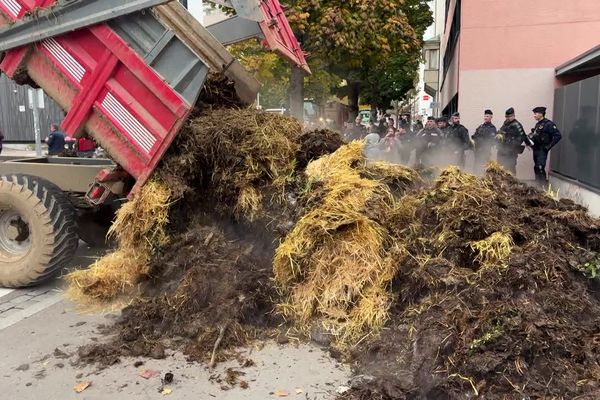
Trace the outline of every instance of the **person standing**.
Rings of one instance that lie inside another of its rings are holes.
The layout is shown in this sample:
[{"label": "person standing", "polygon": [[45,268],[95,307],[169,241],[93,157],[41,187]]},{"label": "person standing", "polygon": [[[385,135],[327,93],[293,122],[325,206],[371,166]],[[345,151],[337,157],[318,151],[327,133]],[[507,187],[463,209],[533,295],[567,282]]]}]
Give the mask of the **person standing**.
[{"label": "person standing", "polygon": [[402,114],[400,118],[399,125],[398,127],[405,130],[407,132],[411,130],[410,128],[409,115],[405,114]]},{"label": "person standing", "polygon": [[351,141],[356,140],[361,140],[365,137],[366,133],[366,128],[362,124],[362,120],[360,116],[357,116],[352,124],[347,128],[346,133],[347,138]]},{"label": "person standing", "polygon": [[413,148],[414,148],[414,139],[413,134],[410,130],[410,126],[407,124],[401,127],[396,131],[396,136],[400,143],[400,162],[404,165],[409,165]]},{"label": "person standing", "polygon": [[65,148],[65,137],[63,133],[59,129],[58,125],[52,124],[50,127],[50,133],[46,139],[46,142],[48,146],[48,155],[52,156],[56,156],[64,152]]},{"label": "person standing", "polygon": [[417,120],[414,127],[415,132],[418,132],[424,128],[423,123],[422,124],[421,120]]},{"label": "person standing", "polygon": [[474,171],[477,173],[482,173],[485,169],[485,165],[491,160],[491,150],[495,143],[495,137],[498,129],[492,124],[493,113],[490,109],[484,111],[484,123],[479,126],[472,137],[474,144],[475,160]]},{"label": "person standing", "polygon": [[379,134],[376,132],[372,132],[367,134],[364,140],[365,141],[363,149],[363,153],[367,159],[367,161],[377,161],[381,159],[382,146]]},{"label": "person standing", "polygon": [[498,148],[497,157],[498,162],[507,170],[516,176],[516,170],[518,155],[523,153],[525,147],[523,144],[526,138],[526,133],[521,123],[515,118],[515,111],[512,107],[506,110],[504,123],[496,135],[497,147]]},{"label": "person standing", "polygon": [[449,132],[448,118],[445,116],[443,116],[438,118],[437,117],[436,122],[437,126],[444,135],[444,138]]},{"label": "person standing", "polygon": [[418,168],[429,167],[435,165],[435,161],[440,144],[443,138],[443,133],[436,125],[435,117],[428,117],[425,127],[416,134],[416,146],[415,163]]},{"label": "person standing", "polygon": [[400,152],[401,148],[401,142],[397,136],[396,131],[393,127],[389,127],[386,135],[383,140],[383,156],[384,160],[388,162],[393,164],[397,164],[401,163],[401,156]]},{"label": "person standing", "polygon": [[544,185],[547,181],[546,167],[549,151],[563,138],[555,123],[546,118],[546,107],[537,107],[532,110],[534,114],[534,118],[537,122],[536,126],[532,130],[531,140],[530,144],[533,151],[535,177],[537,182]]},{"label": "person standing", "polygon": [[446,144],[451,156],[451,164],[455,165],[464,170],[465,162],[465,151],[470,149],[472,146],[469,135],[468,129],[461,124],[460,123],[460,112],[455,112],[452,116],[452,125],[449,130],[446,140]]}]

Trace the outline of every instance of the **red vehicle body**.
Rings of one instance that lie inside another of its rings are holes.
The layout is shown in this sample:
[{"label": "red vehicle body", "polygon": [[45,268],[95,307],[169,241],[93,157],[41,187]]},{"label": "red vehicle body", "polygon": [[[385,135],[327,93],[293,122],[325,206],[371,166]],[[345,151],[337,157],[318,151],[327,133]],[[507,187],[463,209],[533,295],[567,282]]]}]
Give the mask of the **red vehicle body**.
[{"label": "red vehicle body", "polygon": [[[0,70],[17,81],[24,73],[68,112],[61,126],[66,135],[73,137],[85,130],[101,145],[122,170],[102,171],[87,194],[92,202],[101,202],[110,190],[110,183],[122,180],[128,174],[137,182],[129,194],[134,194],[147,180],[170,145],[194,106],[194,100],[183,96],[165,81],[164,76],[159,75],[137,51],[106,23],[100,23],[36,43],[8,51],[0,64]],[[278,0],[263,0],[260,6],[265,17],[260,23],[266,44],[289,59],[305,65],[304,56],[286,20]],[[21,19],[37,8],[46,8],[54,5],[56,0],[0,0],[0,25]]]}]

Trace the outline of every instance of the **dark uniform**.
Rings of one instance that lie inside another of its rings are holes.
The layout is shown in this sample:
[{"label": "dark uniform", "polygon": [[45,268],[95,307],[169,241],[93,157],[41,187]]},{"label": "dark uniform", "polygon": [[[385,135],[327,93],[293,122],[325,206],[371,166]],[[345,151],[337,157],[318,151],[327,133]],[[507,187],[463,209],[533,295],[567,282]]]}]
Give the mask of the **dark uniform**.
[{"label": "dark uniform", "polygon": [[443,132],[436,127],[432,128],[425,127],[416,134],[415,143],[416,152],[415,150],[416,166],[429,167],[435,165],[436,154],[443,139]]},{"label": "dark uniform", "polygon": [[[500,164],[514,175],[516,175],[516,168],[518,155],[523,153],[525,146],[523,146],[526,136],[525,130],[520,122],[516,119],[512,120],[507,119],[504,123],[497,135],[498,147],[497,157]],[[507,117],[514,115],[514,109],[510,108],[506,112]]]},{"label": "dark uniform", "polygon": [[[534,169],[536,180],[541,183],[545,183],[547,180],[546,170],[545,170],[549,152],[562,138],[562,136],[555,123],[548,119],[544,117],[544,118],[537,123],[530,137],[534,161]],[[545,107],[537,107],[532,111],[535,113],[541,113],[545,115],[546,109]]]},{"label": "dark uniform", "polygon": [[[483,172],[485,165],[491,158],[491,150],[495,143],[495,139],[497,131],[496,127],[490,122],[485,122],[476,129],[472,138],[475,143],[475,168],[476,172]],[[486,110],[485,115],[493,115],[490,110]]]},{"label": "dark uniform", "polygon": [[52,156],[56,156],[60,154],[65,151],[65,137],[63,133],[57,130],[50,133],[48,136],[47,145],[48,143],[48,155]]},{"label": "dark uniform", "polygon": [[448,135],[450,131],[450,127],[448,123],[448,118],[444,116],[445,117],[441,117],[436,120],[438,128],[442,132],[444,140]]},{"label": "dark uniform", "polygon": [[351,141],[356,140],[362,140],[366,135],[367,134],[366,127],[360,123],[357,125],[354,121],[351,126],[347,129],[346,134],[347,139]]},{"label": "dark uniform", "polygon": [[[465,151],[471,149],[471,143],[468,130],[461,123],[451,125],[451,126],[445,138],[445,142],[444,144],[452,156],[452,164],[457,165],[459,168],[463,169],[465,165]],[[460,116],[457,112],[454,116]]]},{"label": "dark uniform", "polygon": [[415,147],[415,137],[414,133],[410,130],[410,127],[404,128],[398,132],[404,132],[402,133],[397,133],[397,138],[400,142],[401,146],[400,147],[400,160],[403,165],[408,165],[410,162],[412,152]]}]

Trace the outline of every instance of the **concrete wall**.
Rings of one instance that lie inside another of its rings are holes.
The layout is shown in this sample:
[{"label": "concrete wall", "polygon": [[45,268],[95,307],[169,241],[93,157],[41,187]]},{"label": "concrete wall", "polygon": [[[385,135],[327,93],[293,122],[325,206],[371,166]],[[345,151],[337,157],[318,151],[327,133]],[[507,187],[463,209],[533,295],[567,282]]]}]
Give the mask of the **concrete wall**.
[{"label": "concrete wall", "polygon": [[550,182],[553,190],[558,192],[558,196],[562,198],[568,198],[588,208],[593,215],[600,217],[600,194],[597,192],[589,189],[574,181],[555,175],[550,175]]},{"label": "concrete wall", "polygon": [[[536,125],[531,111],[535,106],[542,105],[548,107],[548,117],[552,119],[554,91],[554,68],[539,68],[537,69],[473,70],[460,72],[460,90],[459,106],[461,114],[461,121],[469,130],[471,134],[482,122],[483,112],[487,107],[495,113],[494,124],[499,128],[503,123],[505,110],[511,107],[515,108],[517,118],[528,132]],[[534,179],[532,155],[528,149],[519,158],[517,175],[521,179]]]},{"label": "concrete wall", "polygon": [[598,45],[599,41],[597,33],[600,29],[600,1],[594,0],[462,0],[461,55],[461,70],[525,68],[553,68]]},{"label": "concrete wall", "polygon": [[[459,42],[456,55],[442,88],[441,104],[446,105],[458,91],[459,97],[459,107],[463,123],[472,133],[481,122],[484,109],[491,108],[495,113],[495,123],[498,127],[503,123],[504,111],[509,107],[515,107],[517,116],[528,132],[535,124],[530,110],[536,106],[547,106],[549,119],[553,117],[555,87],[559,85],[554,72],[557,66],[598,45],[600,41],[595,33],[600,31],[600,0],[461,0],[461,26]],[[533,165],[531,153],[527,151],[519,158],[518,174],[521,179],[533,179]],[[442,59],[446,46],[456,0],[451,0],[442,47]]]},{"label": "concrete wall", "polygon": [[[28,107],[28,86],[20,86],[3,74],[0,74],[0,130],[4,133],[5,141],[22,142],[33,142],[35,139],[33,116],[32,112]],[[52,100],[47,96],[45,96],[45,108],[40,110],[40,123],[42,139],[46,137],[49,132],[49,127],[51,123],[60,123],[64,117],[62,109]],[[26,106],[26,112],[20,112],[19,106]]]}]

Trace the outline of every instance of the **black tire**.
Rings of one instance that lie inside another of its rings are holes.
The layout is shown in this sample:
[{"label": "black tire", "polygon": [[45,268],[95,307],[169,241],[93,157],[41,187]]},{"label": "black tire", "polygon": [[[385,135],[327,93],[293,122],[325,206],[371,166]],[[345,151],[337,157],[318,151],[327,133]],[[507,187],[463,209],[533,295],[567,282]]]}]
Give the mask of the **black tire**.
[{"label": "black tire", "polygon": [[29,175],[15,174],[0,177],[0,287],[16,288],[36,285],[59,274],[65,265],[74,255],[78,244],[77,215],[74,207],[66,195],[54,184],[44,179]]}]

